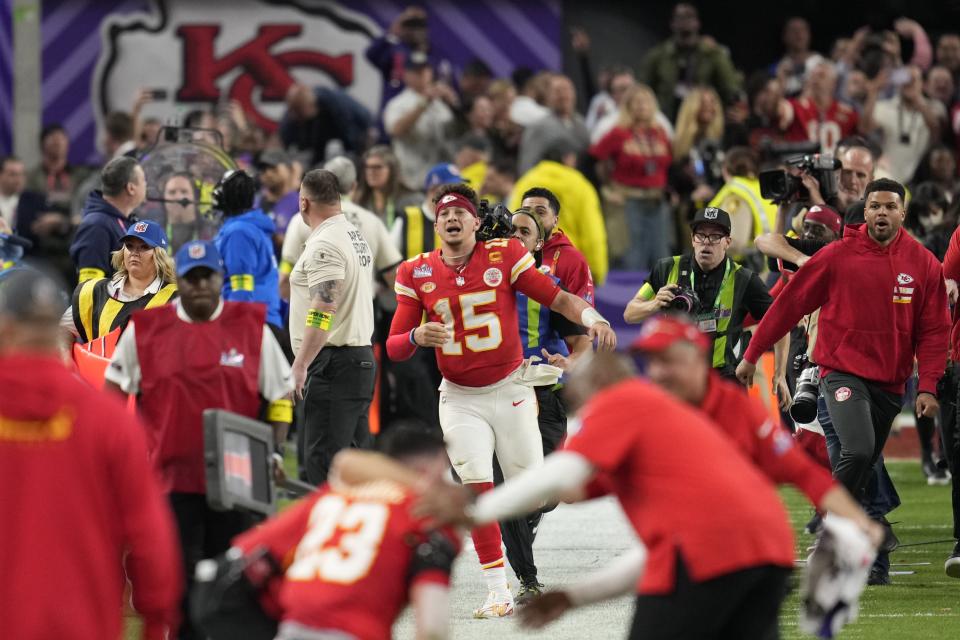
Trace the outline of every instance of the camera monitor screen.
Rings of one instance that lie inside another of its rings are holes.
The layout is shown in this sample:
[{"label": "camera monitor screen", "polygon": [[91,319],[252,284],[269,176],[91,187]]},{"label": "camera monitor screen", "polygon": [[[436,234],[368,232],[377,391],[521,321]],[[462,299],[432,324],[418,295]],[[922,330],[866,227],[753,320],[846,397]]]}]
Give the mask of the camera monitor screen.
[{"label": "camera monitor screen", "polygon": [[272,514],[275,509],[275,493],[271,481],[271,454],[273,450],[273,430],[266,424],[223,410],[205,410],[204,415],[205,459],[208,504],[216,510],[244,509],[263,514]]}]

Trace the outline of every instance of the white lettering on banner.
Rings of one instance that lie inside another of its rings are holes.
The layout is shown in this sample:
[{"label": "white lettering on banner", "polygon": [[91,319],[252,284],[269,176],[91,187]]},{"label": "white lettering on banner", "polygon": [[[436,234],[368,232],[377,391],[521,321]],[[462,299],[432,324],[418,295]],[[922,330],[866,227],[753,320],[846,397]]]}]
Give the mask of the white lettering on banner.
[{"label": "white lettering on banner", "polygon": [[316,87],[342,88],[374,114],[379,107],[382,75],[365,58],[365,50],[382,29],[367,17],[336,2],[293,0],[281,4],[268,1],[235,3],[225,12],[220,3],[179,0],[154,0],[152,13],[113,14],[104,21],[101,31],[104,42],[94,77],[96,114],[99,125],[110,110],[129,109],[131,97],[143,86],[166,90],[166,96],[145,104],[141,117],[179,118],[186,109],[237,100],[256,124],[272,132],[285,111],[285,96],[294,82]]}]

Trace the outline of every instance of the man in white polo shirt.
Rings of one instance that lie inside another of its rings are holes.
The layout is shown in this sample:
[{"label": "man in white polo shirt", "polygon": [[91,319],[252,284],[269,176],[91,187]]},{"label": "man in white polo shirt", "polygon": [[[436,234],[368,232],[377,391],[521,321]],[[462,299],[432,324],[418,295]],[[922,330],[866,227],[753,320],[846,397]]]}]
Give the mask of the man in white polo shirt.
[{"label": "man in white polo shirt", "polygon": [[372,399],[375,377],[375,364],[371,342],[374,326],[372,276],[373,260],[369,246],[361,233],[342,213],[337,176],[319,168],[305,174],[300,190],[300,214],[312,231],[290,277],[291,291],[290,329],[292,346],[296,356],[293,366],[295,388],[304,405],[304,458],[307,480],[315,485],[324,482],[334,454],[353,443],[363,444],[369,440],[368,411]]}]

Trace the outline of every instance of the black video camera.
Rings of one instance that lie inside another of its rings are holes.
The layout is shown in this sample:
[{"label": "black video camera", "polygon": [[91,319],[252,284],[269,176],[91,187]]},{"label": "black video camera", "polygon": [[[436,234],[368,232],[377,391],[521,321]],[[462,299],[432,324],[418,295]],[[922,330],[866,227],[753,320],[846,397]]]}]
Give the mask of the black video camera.
[{"label": "black video camera", "polygon": [[[796,167],[803,173],[809,174],[818,181],[821,195],[825,201],[829,202],[837,196],[836,170],[841,168],[841,164],[831,153],[817,153],[785,159],[785,163],[789,166]],[[760,172],[759,177],[761,196],[777,204],[793,201],[808,201],[810,196],[809,191],[803,186],[801,177],[780,169],[775,169]]]},{"label": "black video camera", "polygon": [[514,230],[512,223],[512,215],[508,208],[502,204],[498,204],[491,209],[487,200],[481,200],[478,215],[481,222],[476,234],[477,240],[482,242],[500,238],[509,238],[513,236]]}]

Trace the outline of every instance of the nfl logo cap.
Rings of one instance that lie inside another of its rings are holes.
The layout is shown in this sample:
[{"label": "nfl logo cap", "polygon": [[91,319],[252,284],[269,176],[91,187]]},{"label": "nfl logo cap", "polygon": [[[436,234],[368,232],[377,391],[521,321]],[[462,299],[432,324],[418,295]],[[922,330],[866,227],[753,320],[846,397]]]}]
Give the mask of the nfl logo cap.
[{"label": "nfl logo cap", "polygon": [[424,189],[426,191],[441,185],[465,182],[459,170],[455,165],[448,163],[442,163],[433,166],[426,175]]},{"label": "nfl logo cap", "polygon": [[131,237],[138,238],[153,248],[161,248],[166,249],[168,246],[168,239],[163,229],[158,223],[151,221],[138,221],[129,226],[125,235],[121,238],[121,242],[126,238]]},{"label": "nfl logo cap", "polygon": [[208,241],[194,240],[183,245],[177,253],[175,258],[177,277],[182,277],[192,270],[199,267],[205,267],[222,274],[224,270],[222,257],[214,244]]},{"label": "nfl logo cap", "polygon": [[691,229],[695,231],[698,225],[705,223],[711,223],[723,228],[729,236],[731,229],[731,223],[729,214],[725,211],[716,207],[707,207],[698,211],[690,224]]}]

